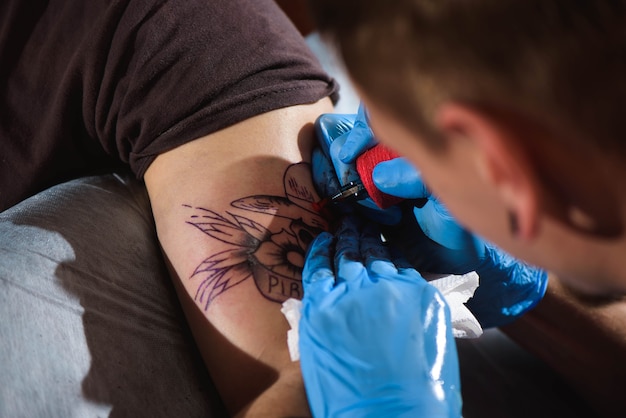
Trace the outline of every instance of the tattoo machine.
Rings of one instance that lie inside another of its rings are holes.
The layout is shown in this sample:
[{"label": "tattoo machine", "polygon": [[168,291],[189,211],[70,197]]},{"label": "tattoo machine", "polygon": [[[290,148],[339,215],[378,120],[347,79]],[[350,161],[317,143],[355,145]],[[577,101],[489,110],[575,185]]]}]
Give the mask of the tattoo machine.
[{"label": "tattoo machine", "polygon": [[372,177],[373,168],[380,162],[399,157],[399,155],[382,145],[378,144],[361,154],[354,163],[346,164],[338,158],[339,150],[344,144],[349,134],[349,130],[335,138],[318,131],[317,135],[321,150],[332,168],[321,177],[333,176],[333,179],[325,179],[326,183],[334,184],[330,191],[329,195],[316,205],[321,210],[330,203],[334,204],[347,203],[357,203],[370,209],[386,213],[386,217],[397,218],[391,214],[393,207],[405,199],[384,193],[375,186]]}]

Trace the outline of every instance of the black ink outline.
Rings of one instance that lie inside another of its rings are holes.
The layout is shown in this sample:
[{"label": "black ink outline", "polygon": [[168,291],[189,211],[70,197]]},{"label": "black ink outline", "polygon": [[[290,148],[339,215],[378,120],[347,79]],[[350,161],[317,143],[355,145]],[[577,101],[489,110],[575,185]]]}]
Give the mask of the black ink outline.
[{"label": "black ink outline", "polygon": [[233,246],[228,249],[212,255],[201,262],[189,278],[203,277],[193,298],[206,310],[215,298],[229,289],[253,277],[258,290],[266,299],[281,303],[290,297],[302,297],[301,276],[306,249],[315,236],[327,228],[326,222],[312,207],[317,198],[313,187],[299,183],[304,176],[310,176],[310,165],[306,163],[291,164],[286,170],[283,179],[284,188],[286,196],[256,195],[245,197],[231,202],[231,206],[236,209],[272,216],[275,220],[282,219],[282,222],[271,221],[271,230],[249,218],[227,210],[224,215],[202,207],[182,206],[195,211],[186,222],[212,238]]}]

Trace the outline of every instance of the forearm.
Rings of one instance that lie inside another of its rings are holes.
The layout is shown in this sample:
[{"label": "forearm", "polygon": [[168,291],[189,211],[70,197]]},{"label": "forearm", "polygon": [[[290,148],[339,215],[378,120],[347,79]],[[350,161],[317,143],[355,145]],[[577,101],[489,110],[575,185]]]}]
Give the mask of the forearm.
[{"label": "forearm", "polygon": [[[299,362],[283,362],[281,369],[268,367],[267,361],[251,357],[228,340],[228,336],[220,332],[207,320],[203,311],[196,308],[187,291],[181,288],[180,280],[174,280],[177,290],[188,320],[194,330],[196,343],[203,349],[202,354],[225,404],[235,418],[267,416],[277,417],[309,417],[310,415],[300,368]],[[284,346],[284,341],[279,339],[275,345]],[[230,364],[237,364],[234,368]]]},{"label": "forearm", "polygon": [[611,301],[594,301],[581,298],[574,294],[564,287],[556,277],[551,277],[545,297],[534,309],[515,322],[502,328],[504,332],[529,351],[542,359],[560,374],[597,410],[610,415],[623,406],[623,388],[626,381],[626,304],[625,300]]},{"label": "forearm", "polygon": [[286,344],[287,323],[280,310],[280,302],[289,297],[302,297],[301,265],[308,240],[325,227],[324,220],[311,211],[310,203],[317,198],[310,179],[310,168],[302,162],[308,160],[313,140],[312,123],[320,113],[331,111],[330,102],[325,100],[314,105],[287,108],[265,114],[178,148],[157,158],[146,174],[146,181],[152,202],[159,238],[168,261],[182,303],[199,347],[214,381],[229,411],[234,415],[247,409],[274,405],[273,413],[300,416],[309,414],[297,363],[291,363]]},{"label": "forearm", "polygon": [[305,393],[299,362],[297,362],[287,370],[283,370],[278,380],[257,397],[241,411],[236,416],[236,418],[269,417],[284,418],[291,418],[312,417],[307,405],[306,410],[301,407],[308,404]]}]

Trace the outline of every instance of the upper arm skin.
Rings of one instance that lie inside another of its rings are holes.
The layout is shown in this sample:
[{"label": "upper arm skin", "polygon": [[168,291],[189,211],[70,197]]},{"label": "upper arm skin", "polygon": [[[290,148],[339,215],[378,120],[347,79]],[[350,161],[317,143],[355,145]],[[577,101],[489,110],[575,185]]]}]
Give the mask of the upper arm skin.
[{"label": "upper arm skin", "polygon": [[222,398],[231,414],[248,412],[257,414],[264,409],[273,416],[303,416],[309,414],[298,362],[291,362],[286,343],[288,324],[280,311],[281,301],[291,296],[301,297],[301,269],[305,248],[312,237],[325,227],[324,220],[311,211],[310,201],[316,199],[308,165],[293,165],[309,160],[314,137],[313,124],[318,115],[332,111],[331,100],[325,99],[314,104],[284,108],[260,115],[162,154],[151,165],[145,175],[159,238],[182,304],[205,362]]}]

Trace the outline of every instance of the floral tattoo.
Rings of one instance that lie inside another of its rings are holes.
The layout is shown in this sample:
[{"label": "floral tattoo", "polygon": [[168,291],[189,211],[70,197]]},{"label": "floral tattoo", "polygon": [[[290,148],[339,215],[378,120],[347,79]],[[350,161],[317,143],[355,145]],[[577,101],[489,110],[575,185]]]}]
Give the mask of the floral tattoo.
[{"label": "floral tattoo", "polygon": [[[269,300],[281,303],[290,297],[301,298],[303,294],[301,278],[306,249],[315,236],[327,228],[327,223],[314,208],[316,195],[312,185],[302,183],[303,179],[310,179],[310,165],[305,163],[291,164],[285,172],[283,182],[286,196],[255,195],[236,200],[230,204],[235,210],[221,214],[205,208],[183,205],[192,211],[187,222],[208,236],[230,245],[230,248],[210,256],[200,263],[190,278],[201,280],[194,299],[206,309],[216,297],[231,288],[252,278],[262,295]],[[246,216],[249,211],[270,216],[268,228]]]}]

